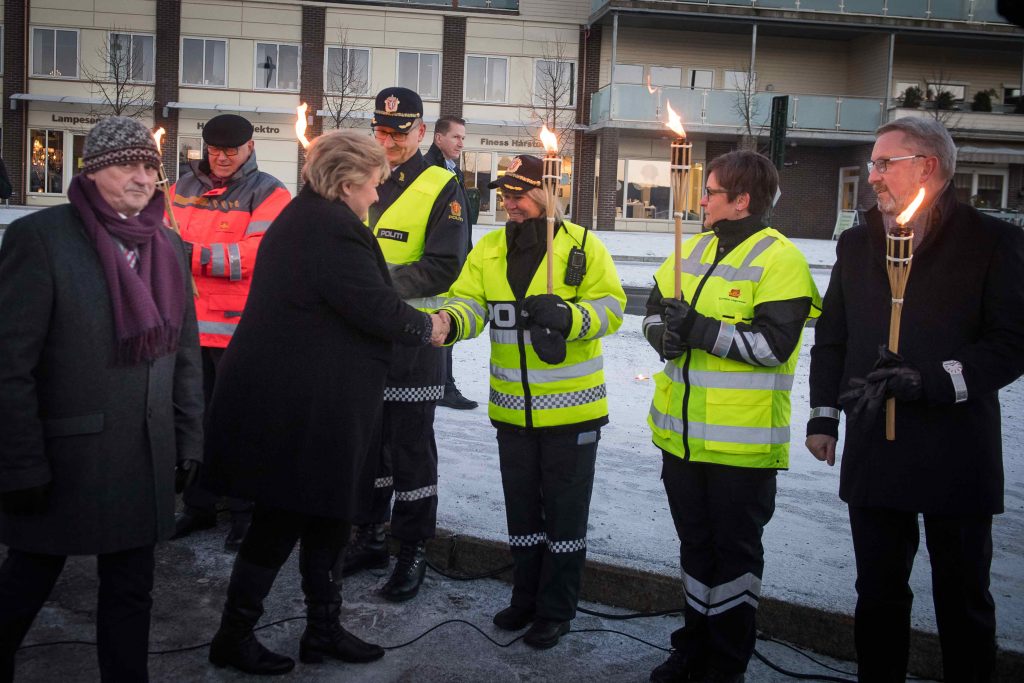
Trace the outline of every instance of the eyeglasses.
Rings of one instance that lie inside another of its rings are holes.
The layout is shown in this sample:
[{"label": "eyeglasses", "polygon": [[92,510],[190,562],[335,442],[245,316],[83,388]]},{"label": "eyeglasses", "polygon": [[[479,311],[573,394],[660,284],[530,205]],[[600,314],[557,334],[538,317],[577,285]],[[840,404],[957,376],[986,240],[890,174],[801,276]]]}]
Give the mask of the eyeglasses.
[{"label": "eyeglasses", "polygon": [[918,158],[925,158],[926,155],[916,154],[914,155],[910,155],[872,160],[867,161],[867,168],[870,173],[876,170],[880,174],[884,174],[887,172],[889,163]]},{"label": "eyeglasses", "polygon": [[724,189],[713,189],[706,186],[703,189],[703,194],[708,197],[718,194],[728,194],[730,190]]},{"label": "eyeglasses", "polygon": [[208,156],[213,156],[222,155],[230,158],[239,155],[239,149],[234,147],[228,148],[222,148],[208,145],[206,149]]},{"label": "eyeglasses", "polygon": [[407,139],[410,133],[396,132],[390,132],[374,129],[374,136],[378,142],[383,143],[390,137],[395,143],[399,144],[404,143]]}]

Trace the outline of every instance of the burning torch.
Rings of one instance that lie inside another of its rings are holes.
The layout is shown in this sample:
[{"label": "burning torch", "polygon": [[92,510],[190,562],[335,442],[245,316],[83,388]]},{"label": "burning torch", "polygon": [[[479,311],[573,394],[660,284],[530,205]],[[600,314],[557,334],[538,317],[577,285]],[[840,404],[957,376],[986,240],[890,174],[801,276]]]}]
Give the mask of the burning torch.
[{"label": "burning torch", "polygon": [[[900,323],[906,287],[912,264],[914,231],[908,225],[925,198],[925,191],[922,186],[915,198],[905,210],[896,217],[896,226],[886,233],[886,269],[891,291],[891,306],[889,339],[888,348],[893,353],[898,353],[900,330]],[[886,440],[895,441],[895,398],[889,398],[886,403]]]},{"label": "burning torch", "polygon": [[[181,235],[180,229],[173,211],[172,200],[170,194],[170,184],[166,174],[162,158],[162,147],[161,142],[163,136],[166,132],[164,128],[160,127],[153,134],[154,139],[161,159],[158,169],[158,178],[156,184],[161,190],[163,194],[166,212],[171,229],[180,237]],[[191,276],[191,284],[194,297],[198,297],[198,290],[193,276]]]},{"label": "burning torch", "polygon": [[306,103],[301,103],[296,109],[295,133],[298,140],[304,150],[308,148],[311,143],[306,136],[305,132],[307,127],[307,120],[306,113],[308,106]]},{"label": "burning torch", "polygon": [[555,216],[556,195],[560,186],[562,159],[558,154],[557,143],[557,138],[553,132],[549,130],[545,123],[540,134],[541,140],[546,152],[543,162],[542,184],[546,194],[547,240],[546,244],[547,258],[547,294],[553,294],[553,247]]},{"label": "burning torch", "polygon": [[692,144],[686,142],[686,134],[679,115],[673,110],[670,103],[667,103],[668,121],[665,125],[677,135],[671,144],[670,161],[670,170],[674,199],[674,215],[675,223],[674,246],[674,295],[675,299],[681,299],[681,262],[682,222],[684,211],[688,211],[689,206],[689,194],[686,190],[688,176],[691,166],[691,158]]}]

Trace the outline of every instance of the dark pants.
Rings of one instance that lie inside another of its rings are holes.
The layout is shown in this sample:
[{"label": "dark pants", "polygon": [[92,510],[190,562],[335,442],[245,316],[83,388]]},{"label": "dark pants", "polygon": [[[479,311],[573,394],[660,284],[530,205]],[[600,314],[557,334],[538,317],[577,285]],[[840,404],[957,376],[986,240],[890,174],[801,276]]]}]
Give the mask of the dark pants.
[{"label": "dark pants", "polygon": [[452,354],[454,346],[452,345],[446,347],[446,356],[447,372],[444,390],[446,394],[457,389],[453,375],[453,358]]},{"label": "dark pants", "polygon": [[594,475],[599,431],[546,433],[499,429],[497,437],[510,545],[514,563],[514,581],[511,605],[535,610],[538,617],[560,621],[571,620],[575,616],[586,555],[586,537]]},{"label": "dark pants", "polygon": [[[199,484],[200,477],[196,477],[192,484],[185,489],[182,495],[182,499],[188,513],[198,515],[216,515],[216,507],[219,497],[203,488]],[[203,385],[205,404],[208,408],[212,397],[218,365],[224,352],[224,348],[208,347],[202,347],[201,352],[203,368]],[[253,503],[236,498],[224,497],[224,507],[231,512],[232,519],[246,519],[251,515]]]},{"label": "dark pants", "polygon": [[[932,574],[932,590],[943,661],[944,680],[950,683],[991,681],[995,663],[995,607],[989,589],[992,552],[991,515],[963,516],[925,515],[923,519]],[[918,514],[912,512],[850,506],[849,511],[857,569],[855,631],[860,681],[904,681],[906,676],[912,600],[909,579],[919,543]]]},{"label": "dark pants", "polygon": [[[99,584],[96,626],[100,674],[102,681],[135,682],[148,680],[147,659],[154,567],[154,545],[97,556]],[[30,553],[11,548],[0,570],[0,682],[13,680],[15,653],[29,629],[35,617],[50,594],[66,562],[66,556]]]},{"label": "dark pants", "polygon": [[[378,471],[369,511],[357,520],[360,524],[382,524],[391,519],[391,535],[399,540],[413,542],[429,539],[435,535],[437,504],[437,467],[438,459],[433,427],[436,403],[432,401],[409,402],[385,401],[383,409],[382,440]],[[392,493],[395,499],[393,509],[391,505]]]},{"label": "dark pants", "polygon": [[[299,540],[307,550],[326,549],[332,557],[336,558],[347,541],[350,530],[349,522],[339,519],[315,516],[257,505],[254,509],[252,523],[239,551],[239,557],[250,563],[271,569],[279,569],[286,561]],[[330,569],[332,562],[325,567]]]},{"label": "dark pants", "polygon": [[708,665],[726,674],[743,673],[753,653],[756,636],[756,612],[759,600],[764,558],[761,540],[763,529],[774,513],[777,471],[688,462],[663,451],[663,479],[673,520],[680,540],[680,553],[686,599],[685,626],[672,634],[672,647],[696,659],[706,658]]}]

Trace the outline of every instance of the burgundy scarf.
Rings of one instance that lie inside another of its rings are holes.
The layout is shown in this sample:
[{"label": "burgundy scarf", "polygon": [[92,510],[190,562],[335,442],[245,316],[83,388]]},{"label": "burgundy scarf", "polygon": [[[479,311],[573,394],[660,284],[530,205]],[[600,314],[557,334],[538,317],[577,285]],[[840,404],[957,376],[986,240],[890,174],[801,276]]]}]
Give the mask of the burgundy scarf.
[{"label": "burgundy scarf", "polygon": [[[110,298],[117,342],[117,362],[121,365],[133,365],[153,360],[177,350],[185,304],[184,278],[172,244],[163,225],[163,200],[158,191],[140,214],[124,219],[104,200],[94,182],[83,174],[78,174],[68,186],[68,198],[81,217],[87,233],[94,245],[104,272]],[[138,254],[138,270],[133,269],[114,238],[118,239],[128,249],[134,248]]]}]

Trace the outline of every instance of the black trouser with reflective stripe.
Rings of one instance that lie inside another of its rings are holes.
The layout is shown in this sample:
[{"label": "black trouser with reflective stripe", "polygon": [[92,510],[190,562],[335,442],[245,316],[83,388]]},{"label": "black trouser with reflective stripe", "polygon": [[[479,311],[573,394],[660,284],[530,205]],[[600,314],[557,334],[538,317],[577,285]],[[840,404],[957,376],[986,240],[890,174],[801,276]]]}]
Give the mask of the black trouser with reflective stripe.
[{"label": "black trouser with reflective stripe", "polygon": [[[417,541],[429,539],[435,535],[437,504],[437,467],[438,459],[433,427],[436,401],[407,402],[385,401],[383,407],[382,441],[378,471],[369,509],[358,516],[357,524],[382,524],[391,519],[391,535],[402,541]],[[392,493],[395,499],[393,511],[391,505]]]},{"label": "black trouser with reflective stripe", "polygon": [[497,436],[510,546],[514,562],[514,584],[511,605],[535,609],[537,617],[566,622],[575,616],[586,553],[586,535],[593,484],[599,429],[582,432],[532,433],[524,430],[498,429]]},{"label": "black trouser with reflective stripe", "polygon": [[[995,668],[996,648],[995,604],[989,590],[992,554],[991,515],[936,515],[924,514],[924,527],[932,574],[932,590],[943,663],[944,680],[952,683],[990,681]],[[855,630],[859,680],[883,683],[906,680],[913,595],[909,586],[909,579],[919,544],[918,513],[888,509],[850,506],[849,513],[857,568]]]},{"label": "black trouser with reflective stripe", "polygon": [[680,457],[664,452],[662,476],[675,526],[680,540],[680,553],[686,599],[685,626],[672,634],[672,647],[695,658],[706,657],[708,665],[724,673],[743,673],[753,652],[756,636],[755,620],[764,562],[761,538],[763,529],[774,513],[776,488],[776,470],[733,467],[704,463],[684,462]]}]

